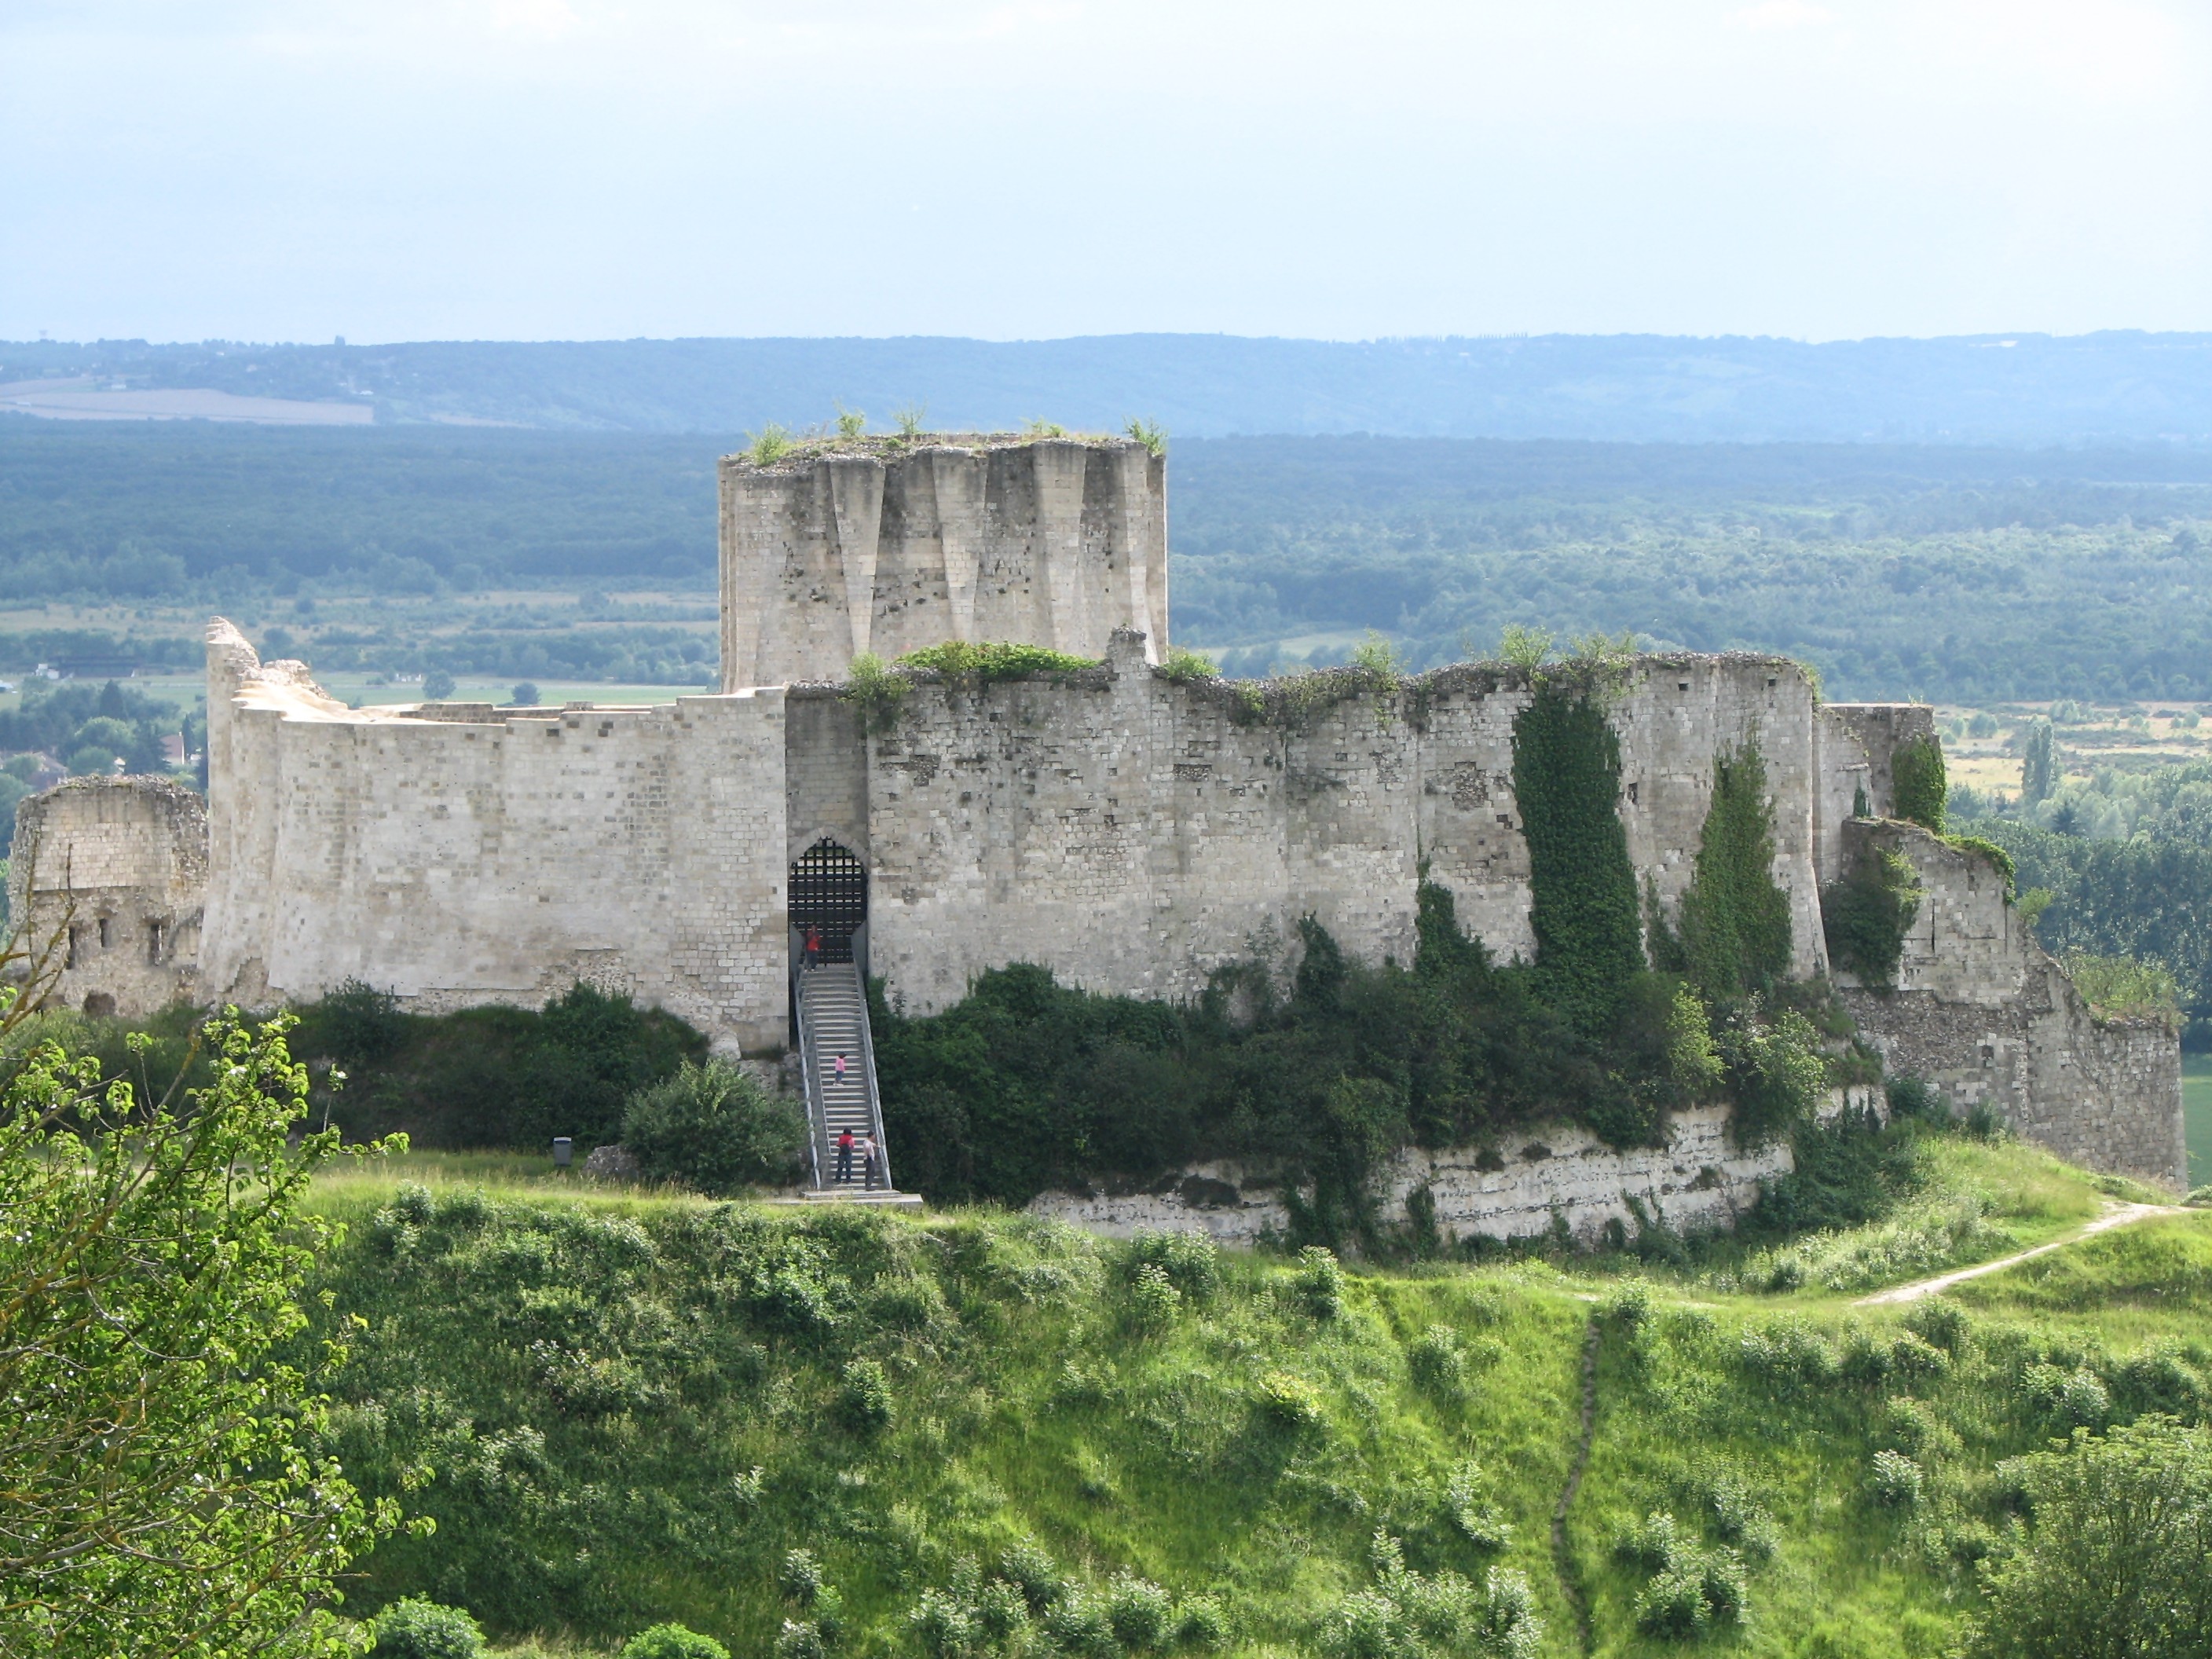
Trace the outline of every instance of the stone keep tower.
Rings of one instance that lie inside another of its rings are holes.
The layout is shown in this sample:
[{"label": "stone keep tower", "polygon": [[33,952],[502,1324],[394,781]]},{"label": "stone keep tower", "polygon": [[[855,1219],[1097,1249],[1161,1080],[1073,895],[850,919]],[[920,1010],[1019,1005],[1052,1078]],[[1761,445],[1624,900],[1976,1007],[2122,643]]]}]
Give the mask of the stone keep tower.
[{"label": "stone keep tower", "polygon": [[1116,628],[1143,632],[1148,659],[1158,662],[1168,635],[1165,461],[1130,439],[934,435],[915,440],[865,438],[801,446],[764,466],[741,454],[723,459],[720,471],[723,690],[843,678],[854,655],[869,651],[886,658],[948,641],[1018,641],[1102,659]]}]

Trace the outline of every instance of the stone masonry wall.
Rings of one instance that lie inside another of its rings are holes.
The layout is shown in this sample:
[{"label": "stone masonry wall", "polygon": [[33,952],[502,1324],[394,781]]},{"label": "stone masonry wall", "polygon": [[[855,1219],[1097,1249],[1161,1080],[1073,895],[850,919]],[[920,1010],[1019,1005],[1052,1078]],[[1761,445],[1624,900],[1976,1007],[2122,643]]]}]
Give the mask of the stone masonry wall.
[{"label": "stone masonry wall", "polygon": [[763,1048],[783,1042],[785,819],[783,701],[779,690],[679,699],[672,707],[368,714],[343,709],[290,670],[270,675],[225,623],[211,637],[210,734],[210,805],[218,825],[203,956],[202,996],[258,1002],[315,996],[357,977],[428,1012],[486,1001],[538,1002],[581,979],[667,1008],[722,1038]]},{"label": "stone masonry wall", "polygon": [[208,871],[208,821],[199,794],[165,778],[135,777],[73,779],[20,803],[9,875],[9,914],[20,921],[27,946],[59,971],[45,992],[50,1004],[93,1012],[143,1017],[193,994]]},{"label": "stone masonry wall", "polygon": [[831,456],[802,455],[764,468],[737,455],[720,466],[724,690],[842,678],[854,654],[869,650],[887,658],[950,641],[1026,642],[1098,658],[1115,629],[1131,626],[1160,644],[1167,638],[1166,486],[1164,462],[1130,440],[978,438],[852,441]]},{"label": "stone masonry wall", "polygon": [[[1528,860],[1512,786],[1512,722],[1529,696],[1525,679],[1505,670],[1467,667],[1426,678],[1417,691],[1354,696],[1303,723],[1240,720],[1233,690],[1217,681],[1178,685],[1149,671],[1140,641],[1123,634],[1103,669],[1054,678],[984,685],[923,682],[911,690],[894,731],[867,738],[866,794],[872,965],[909,1011],[933,1011],[959,1000],[977,972],[1017,961],[1037,962],[1085,988],[1176,1000],[1196,994],[1216,967],[1284,949],[1299,917],[1311,912],[1350,951],[1370,961],[1411,956],[1419,868],[1455,892],[1463,924],[1503,957],[1529,951]],[[1776,807],[1776,878],[1790,895],[1796,971],[1825,968],[1812,860],[1812,708],[1808,687],[1793,665],[1757,658],[1642,659],[1613,709],[1622,750],[1622,811],[1632,862],[1670,908],[1687,885],[1711,791],[1715,754],[1756,740],[1765,756]]]},{"label": "stone masonry wall", "polygon": [[1872,991],[1842,975],[1841,994],[1892,1073],[1920,1075],[1940,1088],[1959,1110],[1987,1102],[2019,1133],[2074,1162],[2177,1185],[2187,1182],[2178,1035],[2162,1024],[2096,1019],[2063,970],[2036,942],[2005,896],[2002,876],[1979,856],[1960,852],[1917,825],[1862,820],[1842,826],[1844,856],[1865,848],[1894,850],[1911,859],[1924,890],[1893,991]]},{"label": "stone masonry wall", "polygon": [[1893,757],[1897,748],[1916,740],[1935,738],[1932,708],[1917,704],[1821,704],[1817,712],[1818,763],[1814,807],[1817,823],[1816,864],[1822,883],[1837,880],[1841,870],[1843,824],[1851,819],[1863,793],[1867,816],[1884,819],[1895,814]]}]

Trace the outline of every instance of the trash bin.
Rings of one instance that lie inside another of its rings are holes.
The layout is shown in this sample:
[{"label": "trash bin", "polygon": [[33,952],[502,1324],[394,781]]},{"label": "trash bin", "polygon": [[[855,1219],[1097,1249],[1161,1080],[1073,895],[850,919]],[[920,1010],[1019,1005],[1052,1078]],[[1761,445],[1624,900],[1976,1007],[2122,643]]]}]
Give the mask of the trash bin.
[{"label": "trash bin", "polygon": [[552,1141],[553,1161],[556,1168],[566,1168],[571,1166],[573,1157],[573,1139],[570,1136],[555,1137]]}]

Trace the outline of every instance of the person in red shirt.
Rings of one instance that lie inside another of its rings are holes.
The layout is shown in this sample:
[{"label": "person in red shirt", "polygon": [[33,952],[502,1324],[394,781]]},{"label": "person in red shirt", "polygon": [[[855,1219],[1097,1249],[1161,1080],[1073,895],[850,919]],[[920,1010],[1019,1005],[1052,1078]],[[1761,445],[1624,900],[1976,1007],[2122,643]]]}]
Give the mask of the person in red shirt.
[{"label": "person in red shirt", "polygon": [[837,1152],[834,1180],[842,1185],[851,1179],[855,1141],[852,1130],[848,1127],[842,1132],[836,1142]]}]

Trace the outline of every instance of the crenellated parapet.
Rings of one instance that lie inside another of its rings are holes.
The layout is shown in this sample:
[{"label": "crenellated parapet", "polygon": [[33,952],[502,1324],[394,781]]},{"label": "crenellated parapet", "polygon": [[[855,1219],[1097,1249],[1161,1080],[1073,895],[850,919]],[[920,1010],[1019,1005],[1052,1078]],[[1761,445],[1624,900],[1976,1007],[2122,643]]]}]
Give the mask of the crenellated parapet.
[{"label": "crenellated parapet", "polygon": [[839,679],[861,652],[890,657],[949,641],[1018,641],[1097,659],[1118,627],[1144,633],[1155,661],[1167,632],[1165,463],[1140,443],[1114,438],[932,436],[907,440],[860,438],[803,448],[764,465],[743,454],[724,458],[720,470],[723,689]]}]

